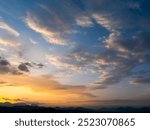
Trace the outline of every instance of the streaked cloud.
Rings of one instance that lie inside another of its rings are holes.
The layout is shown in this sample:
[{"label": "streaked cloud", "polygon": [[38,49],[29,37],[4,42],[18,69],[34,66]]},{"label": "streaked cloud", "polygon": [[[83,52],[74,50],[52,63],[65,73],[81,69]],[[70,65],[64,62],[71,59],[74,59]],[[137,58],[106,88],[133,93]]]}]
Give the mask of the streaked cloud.
[{"label": "streaked cloud", "polygon": [[70,63],[68,63],[68,60],[59,56],[49,55],[47,55],[46,58],[48,59],[49,63],[60,69],[66,69],[74,71],[79,71],[80,69],[81,68],[75,65]]},{"label": "streaked cloud", "polygon": [[37,44],[39,43],[31,38],[29,39],[32,44]]},{"label": "streaked cloud", "polygon": [[3,22],[0,22],[0,29],[6,30],[7,32],[17,37],[18,36],[21,34],[18,32],[10,26],[7,24]]},{"label": "streaked cloud", "polygon": [[20,41],[14,37],[10,36],[6,36],[8,37],[0,37],[0,45],[2,45],[8,47],[16,47],[21,45]]},{"label": "streaked cloud", "polygon": [[130,84],[135,85],[148,84],[150,83],[150,73],[148,70],[147,72],[139,74],[134,76],[130,82]]},{"label": "streaked cloud", "polygon": [[31,14],[29,12],[26,18],[26,22],[29,27],[33,30],[39,33],[43,36],[45,40],[52,44],[54,44],[63,45],[67,43],[67,41],[62,38],[61,37],[61,32],[57,32],[53,30],[48,29],[45,25],[40,24],[40,19],[36,18],[36,16],[34,16]]},{"label": "streaked cloud", "polygon": [[92,27],[93,26],[93,22],[92,21],[89,17],[83,16],[82,17],[78,17],[76,20],[77,25],[85,27]]}]

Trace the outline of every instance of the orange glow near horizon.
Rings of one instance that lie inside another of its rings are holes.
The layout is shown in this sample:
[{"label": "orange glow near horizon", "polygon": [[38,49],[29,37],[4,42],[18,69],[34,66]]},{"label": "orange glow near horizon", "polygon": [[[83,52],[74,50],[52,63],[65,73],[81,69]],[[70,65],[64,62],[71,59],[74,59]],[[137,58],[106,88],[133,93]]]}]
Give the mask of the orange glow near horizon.
[{"label": "orange glow near horizon", "polygon": [[[82,89],[78,88],[65,88],[59,83],[49,78],[45,77],[33,77],[22,75],[1,75],[0,78],[1,76],[0,80],[4,83],[0,85],[0,102],[6,102],[15,103],[21,102],[30,103],[41,104],[49,106],[75,106],[90,105],[90,103],[87,103],[87,102],[83,104],[83,102],[77,102],[80,101],[86,101],[91,98],[88,95],[84,94]],[[4,99],[6,98],[7,100]]]}]

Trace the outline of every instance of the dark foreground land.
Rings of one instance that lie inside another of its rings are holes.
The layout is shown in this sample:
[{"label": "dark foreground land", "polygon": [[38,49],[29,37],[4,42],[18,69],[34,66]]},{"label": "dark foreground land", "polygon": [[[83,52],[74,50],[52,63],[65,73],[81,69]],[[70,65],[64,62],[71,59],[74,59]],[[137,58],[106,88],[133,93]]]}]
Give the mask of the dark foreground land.
[{"label": "dark foreground land", "polygon": [[109,107],[95,108],[91,108],[75,107],[46,107],[31,105],[5,105],[1,104],[0,107],[0,113],[150,113],[150,106],[140,107]]}]

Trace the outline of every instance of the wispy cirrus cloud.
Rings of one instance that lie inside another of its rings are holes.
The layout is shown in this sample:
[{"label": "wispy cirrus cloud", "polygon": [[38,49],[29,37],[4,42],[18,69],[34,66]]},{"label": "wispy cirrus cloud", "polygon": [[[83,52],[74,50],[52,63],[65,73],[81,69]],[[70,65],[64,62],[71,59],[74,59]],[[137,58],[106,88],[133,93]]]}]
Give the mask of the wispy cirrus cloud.
[{"label": "wispy cirrus cloud", "polygon": [[26,20],[27,25],[33,30],[39,33],[43,36],[45,40],[53,44],[63,45],[67,43],[67,40],[63,39],[61,36],[61,32],[59,32],[52,30],[48,28],[49,26],[47,27],[43,24],[42,24],[40,20],[42,19],[38,19],[37,16],[32,15],[34,14],[28,13]]},{"label": "wispy cirrus cloud", "polygon": [[7,24],[3,22],[0,22],[0,29],[2,29],[13,35],[17,37],[18,36],[21,34],[18,32],[13,28]]},{"label": "wispy cirrus cloud", "polygon": [[34,40],[31,38],[29,39],[31,43],[35,45],[39,43],[38,42]]}]

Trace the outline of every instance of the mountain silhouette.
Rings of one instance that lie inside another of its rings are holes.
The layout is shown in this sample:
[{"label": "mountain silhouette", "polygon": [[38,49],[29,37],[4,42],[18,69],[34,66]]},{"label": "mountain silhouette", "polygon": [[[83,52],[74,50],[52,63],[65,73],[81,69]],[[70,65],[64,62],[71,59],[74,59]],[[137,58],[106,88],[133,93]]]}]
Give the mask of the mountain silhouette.
[{"label": "mountain silhouette", "polygon": [[0,103],[0,113],[149,113],[150,111],[150,106],[138,107],[125,106],[125,107],[107,107],[95,108],[79,107],[49,107],[39,106],[35,104],[30,104],[30,105],[23,103],[12,104],[8,102],[4,102],[6,103]]}]

